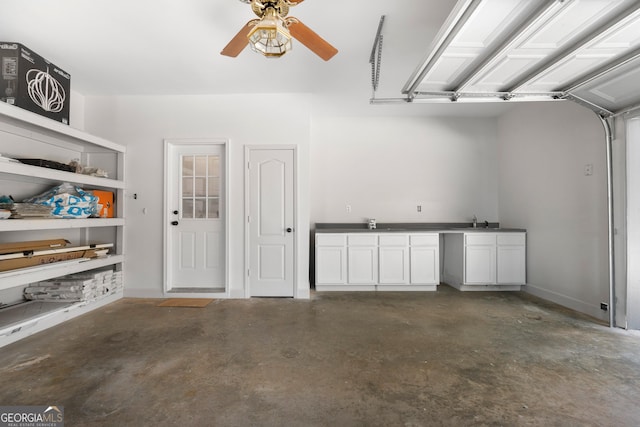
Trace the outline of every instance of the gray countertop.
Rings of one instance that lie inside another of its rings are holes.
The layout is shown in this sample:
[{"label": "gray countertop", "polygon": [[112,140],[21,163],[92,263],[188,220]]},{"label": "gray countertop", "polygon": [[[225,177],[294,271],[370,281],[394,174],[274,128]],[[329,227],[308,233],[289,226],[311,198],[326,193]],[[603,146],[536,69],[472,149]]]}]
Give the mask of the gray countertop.
[{"label": "gray countertop", "polygon": [[343,223],[316,223],[315,230],[316,233],[397,233],[424,232],[451,233],[463,233],[470,232],[474,233],[491,232],[526,232],[526,229],[518,228],[501,228],[498,223],[490,223],[487,228],[482,224],[478,224],[478,228],[473,228],[471,224],[463,223],[382,223],[378,224],[376,229],[368,229],[367,224],[359,223],[355,224]]}]

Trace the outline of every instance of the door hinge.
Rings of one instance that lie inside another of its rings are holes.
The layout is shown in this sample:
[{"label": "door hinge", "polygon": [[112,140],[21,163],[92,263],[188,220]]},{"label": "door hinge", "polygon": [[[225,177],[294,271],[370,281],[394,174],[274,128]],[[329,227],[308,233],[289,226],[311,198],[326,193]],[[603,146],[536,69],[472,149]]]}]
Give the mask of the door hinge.
[{"label": "door hinge", "polygon": [[250,277],[250,269],[248,269],[247,272],[247,276]]},{"label": "door hinge", "polygon": [[250,216],[247,216],[247,222],[250,223]]},{"label": "door hinge", "polygon": [[250,162],[247,162],[247,169],[250,169]]}]

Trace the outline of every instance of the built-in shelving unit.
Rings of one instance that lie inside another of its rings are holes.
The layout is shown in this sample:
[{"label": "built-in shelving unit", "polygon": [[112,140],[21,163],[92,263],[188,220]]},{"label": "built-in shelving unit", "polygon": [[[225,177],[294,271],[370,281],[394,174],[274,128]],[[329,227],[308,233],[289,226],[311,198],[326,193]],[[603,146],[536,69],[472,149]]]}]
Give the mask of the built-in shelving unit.
[{"label": "built-in shelving unit", "polygon": [[[0,160],[0,187],[2,192],[12,192],[25,193],[67,182],[86,189],[100,189],[114,192],[116,207],[115,218],[62,219],[14,219],[0,220],[0,242],[40,240],[43,233],[54,233],[62,238],[66,238],[74,244],[114,243],[110,255],[98,258],[66,261],[32,267],[0,272],[0,292],[18,292],[30,283],[112,266],[116,270],[121,271],[124,263],[124,203],[125,199],[124,158],[126,150],[124,146],[90,134],[19,108],[0,102],[0,153],[7,157],[63,159],[67,161],[76,158],[83,164],[101,168],[109,172],[109,179]],[[34,303],[19,304],[0,310],[0,347],[6,345],[112,302],[122,297],[122,290],[94,301],[43,304],[38,302],[38,310],[33,310]],[[11,310],[9,321],[2,321],[2,310]],[[105,236],[110,236],[111,242],[104,242]]]}]

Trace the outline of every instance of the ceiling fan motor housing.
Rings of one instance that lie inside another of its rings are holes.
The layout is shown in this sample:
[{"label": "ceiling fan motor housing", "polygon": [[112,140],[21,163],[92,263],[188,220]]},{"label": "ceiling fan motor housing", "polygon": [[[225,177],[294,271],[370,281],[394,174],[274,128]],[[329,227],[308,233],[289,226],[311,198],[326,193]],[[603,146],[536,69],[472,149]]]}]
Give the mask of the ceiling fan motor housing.
[{"label": "ceiling fan motor housing", "polygon": [[253,11],[258,17],[262,18],[265,14],[267,9],[272,8],[279,16],[284,17],[288,15],[290,7],[286,0],[252,0],[251,5]]}]

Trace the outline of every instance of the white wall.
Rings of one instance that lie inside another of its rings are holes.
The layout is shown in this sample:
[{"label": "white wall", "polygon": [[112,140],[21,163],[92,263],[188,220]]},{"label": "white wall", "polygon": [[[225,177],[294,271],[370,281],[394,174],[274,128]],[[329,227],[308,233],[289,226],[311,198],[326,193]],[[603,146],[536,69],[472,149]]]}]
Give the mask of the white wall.
[{"label": "white wall", "polygon": [[[330,115],[326,113],[313,115],[311,151],[311,222],[363,222],[368,218],[375,218],[379,222],[432,222],[471,221],[474,214],[481,220],[498,221],[497,193],[496,119],[478,118],[434,118],[414,116],[368,115]],[[381,107],[371,106],[372,115]],[[352,206],[351,214],[346,211],[346,204]],[[417,205],[422,205],[422,213],[417,213]]]},{"label": "white wall", "polygon": [[[517,105],[498,119],[499,193],[500,225],[523,227],[528,231],[527,253],[528,281],[527,291],[560,304],[605,320],[609,317],[599,306],[600,302],[608,302],[608,236],[605,141],[602,125],[595,114],[573,103],[534,103]],[[593,164],[593,175],[585,177],[584,168],[588,164]]]},{"label": "white wall", "polygon": [[[304,95],[265,94],[257,95],[131,97],[86,97],[85,124],[87,131],[113,140],[127,146],[126,174],[127,188],[126,210],[125,271],[127,284],[125,296],[161,297],[163,290],[162,274],[163,270],[163,160],[164,139],[220,137],[229,139],[229,183],[230,297],[244,297],[245,214],[244,209],[244,145],[275,144],[297,145],[298,149],[299,175],[297,241],[299,252],[298,296],[304,297],[309,295],[308,264],[309,183],[308,171],[310,127],[309,98]],[[135,192],[139,196],[135,201],[132,196]],[[142,214],[145,207],[148,214]]]},{"label": "white wall", "polygon": [[[599,302],[608,300],[606,182],[603,131],[595,114],[570,103],[538,104],[518,104],[499,118],[443,117],[376,113],[375,107],[314,111],[313,98],[306,95],[230,95],[222,96],[190,96],[86,98],[85,130],[127,145],[127,295],[162,297],[163,138],[221,137],[230,139],[230,296],[244,297],[244,146],[248,144],[293,144],[299,146],[300,204],[298,232],[300,265],[297,291],[308,292],[308,228],[317,222],[360,222],[372,216],[380,222],[432,222],[469,221],[474,213],[480,220],[499,221],[502,225],[528,229],[528,291],[566,306],[605,319],[607,314],[599,310]],[[286,132],[272,125],[271,113],[287,122]],[[584,165],[593,164],[593,176],[583,176]],[[251,119],[249,112],[264,112],[256,119]],[[419,203],[423,208],[421,214],[415,209]],[[351,213],[346,212],[346,204],[352,205]]]}]

